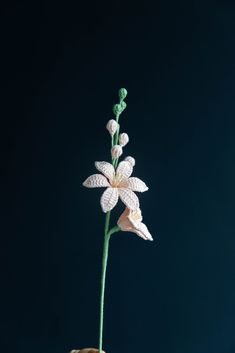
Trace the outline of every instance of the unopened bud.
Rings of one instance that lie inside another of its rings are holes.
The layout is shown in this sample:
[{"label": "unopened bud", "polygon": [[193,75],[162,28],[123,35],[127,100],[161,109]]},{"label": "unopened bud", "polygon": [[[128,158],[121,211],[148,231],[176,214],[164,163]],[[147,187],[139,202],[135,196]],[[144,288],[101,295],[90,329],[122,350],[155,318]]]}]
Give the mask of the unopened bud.
[{"label": "unopened bud", "polygon": [[125,108],[126,110],[127,105],[126,102],[123,101],[120,103],[121,109],[122,112]]},{"label": "unopened bud", "polygon": [[120,100],[124,100],[126,97],[128,92],[127,91],[125,88],[121,88],[120,90],[119,88],[119,96]]},{"label": "unopened bud", "polygon": [[111,155],[113,159],[117,159],[118,158],[122,155],[123,151],[121,146],[119,145],[114,145],[111,150]]},{"label": "unopened bud", "polygon": [[119,137],[119,143],[123,148],[129,141],[129,137],[127,133],[121,133]]},{"label": "unopened bud", "polygon": [[135,166],[135,159],[133,157],[129,156],[127,156],[124,160],[128,162],[133,166]]},{"label": "unopened bud", "polygon": [[120,115],[122,111],[123,110],[121,105],[119,104],[115,104],[113,107],[113,112],[115,116]]},{"label": "unopened bud", "polygon": [[109,120],[106,126],[106,128],[109,132],[111,136],[115,136],[114,135],[116,132],[119,126],[119,125],[116,120],[112,119],[110,120]]}]

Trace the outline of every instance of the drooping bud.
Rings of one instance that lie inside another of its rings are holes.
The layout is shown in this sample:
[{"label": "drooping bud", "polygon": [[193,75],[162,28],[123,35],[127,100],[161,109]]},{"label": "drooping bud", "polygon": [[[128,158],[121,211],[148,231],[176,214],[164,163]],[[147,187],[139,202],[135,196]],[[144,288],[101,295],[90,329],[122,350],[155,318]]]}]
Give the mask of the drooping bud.
[{"label": "drooping bud", "polygon": [[119,126],[119,125],[116,120],[112,119],[110,120],[109,120],[106,126],[106,128],[109,132],[111,136],[115,136],[114,135],[116,132]]},{"label": "drooping bud", "polygon": [[119,97],[121,101],[125,99],[127,95],[128,92],[127,91],[125,88],[121,88],[120,90],[119,88]]},{"label": "drooping bud", "polygon": [[114,145],[111,150],[111,155],[113,159],[117,159],[118,158],[122,155],[123,151],[121,146],[119,145]]},{"label": "drooping bud", "polygon": [[124,160],[129,162],[132,166],[135,166],[135,159],[133,157],[129,156],[127,156]]},{"label": "drooping bud", "polygon": [[119,143],[123,148],[129,141],[129,137],[127,133],[121,133],[119,137]]},{"label": "drooping bud", "polygon": [[120,115],[123,110],[121,104],[115,104],[113,107],[113,112],[115,116]]}]

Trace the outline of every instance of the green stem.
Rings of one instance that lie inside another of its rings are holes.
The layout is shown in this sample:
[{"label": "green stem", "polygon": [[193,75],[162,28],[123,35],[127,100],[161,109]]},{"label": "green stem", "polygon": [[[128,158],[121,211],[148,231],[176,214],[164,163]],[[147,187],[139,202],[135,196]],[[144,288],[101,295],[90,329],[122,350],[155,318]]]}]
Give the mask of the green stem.
[{"label": "green stem", "polygon": [[114,233],[119,231],[121,229],[117,226],[116,226],[109,230],[110,216],[110,210],[106,215],[105,221],[104,238],[103,254],[102,263],[101,284],[100,308],[100,316],[99,337],[99,353],[102,353],[103,332],[103,326],[104,306],[104,301],[105,285],[106,273],[108,256],[109,244],[110,236]]},{"label": "green stem", "polygon": [[109,230],[108,235],[110,236],[115,233],[120,231],[121,229],[120,230],[119,226],[114,226],[113,228]]},{"label": "green stem", "polygon": [[[112,139],[112,146],[115,145],[119,144],[118,143],[120,129],[120,125],[117,129],[117,130],[113,138]],[[112,163],[115,169],[116,169],[118,162],[118,158],[116,159],[112,159]],[[120,114],[117,114],[116,117],[116,121],[119,122],[119,118]]]},{"label": "green stem", "polygon": [[115,160],[114,167],[116,170],[117,167],[119,158],[118,158],[116,159]]},{"label": "green stem", "polygon": [[[118,143],[119,133],[120,129],[120,125],[119,125],[116,132],[114,138],[115,136],[114,140],[114,144],[117,145]],[[117,114],[116,119],[117,123],[119,123],[119,118],[120,114]]]},{"label": "green stem", "polygon": [[109,226],[110,220],[111,211],[110,211],[108,212],[107,212],[105,220],[105,225],[104,232],[105,236],[107,234],[109,230]]}]

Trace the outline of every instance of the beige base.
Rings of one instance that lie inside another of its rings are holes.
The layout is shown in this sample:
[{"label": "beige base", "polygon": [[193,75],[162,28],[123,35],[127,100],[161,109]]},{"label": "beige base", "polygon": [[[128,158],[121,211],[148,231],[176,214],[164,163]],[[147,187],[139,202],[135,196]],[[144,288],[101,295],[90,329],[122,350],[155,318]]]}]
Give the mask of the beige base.
[{"label": "beige base", "polygon": [[[73,350],[69,352],[71,353],[97,353],[100,351],[94,348],[86,348],[85,349],[77,350]],[[105,353],[104,351],[101,352]]]}]

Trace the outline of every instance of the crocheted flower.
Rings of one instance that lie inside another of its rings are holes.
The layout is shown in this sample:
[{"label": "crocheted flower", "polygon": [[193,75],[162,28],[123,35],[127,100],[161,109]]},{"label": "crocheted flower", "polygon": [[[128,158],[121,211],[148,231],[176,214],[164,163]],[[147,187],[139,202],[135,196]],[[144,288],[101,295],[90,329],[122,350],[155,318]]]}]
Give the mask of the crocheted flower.
[{"label": "crocheted flower", "polygon": [[130,177],[133,170],[133,166],[127,161],[123,161],[118,164],[116,172],[112,164],[103,161],[101,162],[95,162],[95,165],[98,171],[104,174],[94,174],[89,177],[84,181],[83,186],[90,188],[101,187],[107,187],[107,188],[102,195],[100,201],[103,212],[107,212],[112,210],[118,202],[119,196],[122,201],[130,210],[134,211],[139,208],[139,200],[134,191],[141,192],[147,191],[149,189],[144,182],[138,178],[134,177]]},{"label": "crocheted flower", "polygon": [[143,222],[142,224],[142,216],[140,208],[134,211],[133,211],[126,208],[125,210],[120,217],[117,223],[119,227],[122,231],[126,231],[133,232],[144,239],[147,240],[153,241],[153,239],[147,227]]}]

